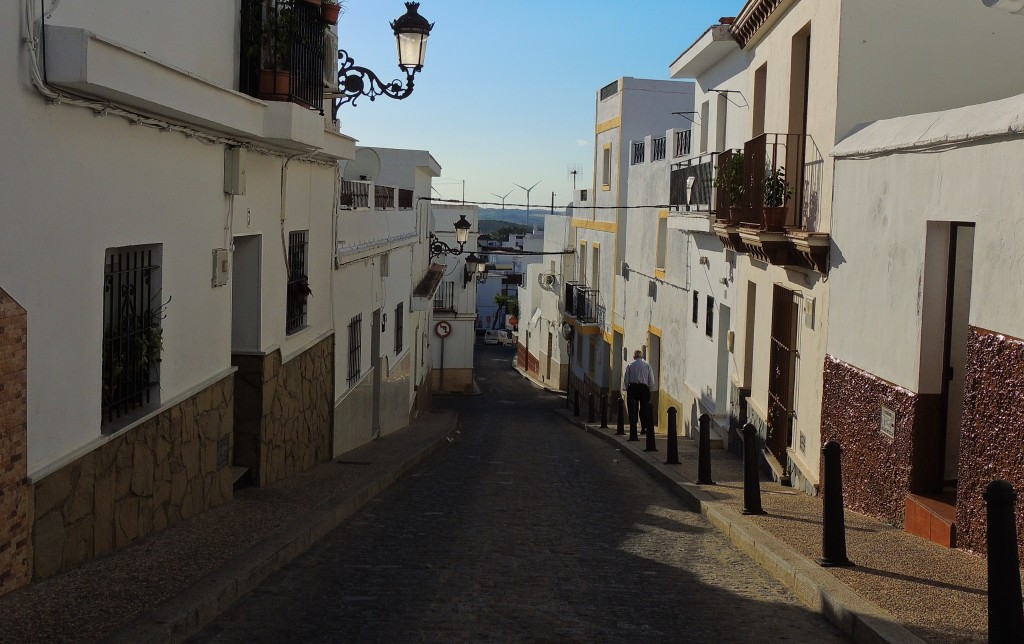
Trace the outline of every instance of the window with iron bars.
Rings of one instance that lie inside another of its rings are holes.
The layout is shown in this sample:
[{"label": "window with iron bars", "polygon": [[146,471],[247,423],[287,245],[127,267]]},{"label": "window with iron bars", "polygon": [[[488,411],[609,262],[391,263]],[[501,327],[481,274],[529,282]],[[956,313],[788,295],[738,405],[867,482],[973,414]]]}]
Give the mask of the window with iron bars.
[{"label": "window with iron bars", "polygon": [[645,141],[640,141],[638,142],[633,142],[632,144],[631,165],[634,165],[644,163],[645,159]]},{"label": "window with iron bars", "polygon": [[652,161],[658,161],[666,158],[666,137],[652,138]]},{"label": "window with iron bars", "polygon": [[396,308],[395,313],[395,352],[397,356],[403,349],[404,321],[404,303],[399,303]]},{"label": "window with iron bars", "polygon": [[413,208],[414,196],[414,192],[413,190],[398,188],[398,209],[409,209]]},{"label": "window with iron bars", "polygon": [[350,319],[348,326],[348,368],[347,383],[350,387],[361,376],[361,350],[362,328],[362,316],[359,314]]},{"label": "window with iron bars", "polygon": [[705,332],[707,337],[713,338],[714,324],[714,312],[715,300],[712,296],[707,296],[706,307],[706,317]]},{"label": "window with iron bars", "polygon": [[159,263],[162,245],[111,248],[106,251],[104,273],[102,359],[102,385],[101,408],[103,425],[108,425],[134,410],[158,401],[159,371],[162,349],[162,320],[164,316],[164,307],[160,300]]},{"label": "window with iron bars", "polygon": [[291,335],[307,325],[307,303],[311,290],[308,284],[308,231],[293,231],[289,233],[288,274],[286,304],[286,333]]},{"label": "window with iron bars", "polygon": [[693,299],[692,306],[692,324],[698,324],[699,314],[699,292],[693,290],[692,299]]}]

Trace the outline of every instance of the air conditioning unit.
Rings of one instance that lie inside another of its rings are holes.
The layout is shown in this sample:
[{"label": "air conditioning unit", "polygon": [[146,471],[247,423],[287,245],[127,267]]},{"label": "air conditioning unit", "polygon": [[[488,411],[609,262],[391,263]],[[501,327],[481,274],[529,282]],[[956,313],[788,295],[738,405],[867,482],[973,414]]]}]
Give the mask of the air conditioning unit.
[{"label": "air conditioning unit", "polygon": [[339,46],[337,33],[331,30],[325,30],[324,45],[324,59],[323,84],[326,91],[339,92],[338,71],[338,58]]}]

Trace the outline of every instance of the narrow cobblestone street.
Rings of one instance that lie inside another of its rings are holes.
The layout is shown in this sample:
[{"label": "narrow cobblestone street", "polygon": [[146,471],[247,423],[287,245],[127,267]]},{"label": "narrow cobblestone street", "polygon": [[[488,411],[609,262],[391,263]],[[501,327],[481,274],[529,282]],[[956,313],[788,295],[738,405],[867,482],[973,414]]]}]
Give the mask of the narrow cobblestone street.
[{"label": "narrow cobblestone street", "polygon": [[829,642],[846,640],[828,622],[808,610],[736,549],[701,516],[683,508],[678,500],[606,444],[570,426],[551,412],[565,400],[528,384],[509,365],[514,354],[510,348],[477,346],[477,370],[482,396],[435,398],[436,406],[457,409],[461,419],[457,438],[293,563],[274,575],[191,641],[256,642],[300,641],[403,642],[522,641],[665,642]]}]

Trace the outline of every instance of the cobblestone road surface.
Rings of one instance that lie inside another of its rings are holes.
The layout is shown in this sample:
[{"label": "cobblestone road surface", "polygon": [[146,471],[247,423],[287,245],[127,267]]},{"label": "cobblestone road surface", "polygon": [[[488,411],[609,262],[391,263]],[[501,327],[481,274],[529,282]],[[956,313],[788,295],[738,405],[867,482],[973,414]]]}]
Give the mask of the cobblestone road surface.
[{"label": "cobblestone road surface", "polygon": [[709,525],[611,447],[560,420],[550,411],[564,400],[532,386],[510,369],[511,349],[477,346],[481,396],[436,398],[437,406],[458,408],[461,428],[456,440],[429,459],[291,565],[276,574],[195,637],[192,641],[247,642],[466,642],[470,641],[571,642],[837,642],[846,640],[824,619],[808,611]]}]

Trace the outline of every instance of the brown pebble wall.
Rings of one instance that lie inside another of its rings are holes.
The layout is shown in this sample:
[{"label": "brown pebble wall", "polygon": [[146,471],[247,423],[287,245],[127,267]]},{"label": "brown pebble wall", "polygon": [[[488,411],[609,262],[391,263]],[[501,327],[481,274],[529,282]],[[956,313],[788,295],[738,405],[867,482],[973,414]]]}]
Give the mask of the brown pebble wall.
[{"label": "brown pebble wall", "polygon": [[986,485],[993,480],[1004,479],[1010,482],[1019,495],[1017,506],[1017,532],[1020,555],[1024,558],[1024,451],[1024,340],[972,327],[968,339],[967,368],[959,466],[956,521],[959,547],[980,552],[986,552],[986,506],[982,496]]},{"label": "brown pebble wall", "polygon": [[26,482],[27,461],[26,457],[27,317],[25,309],[0,289],[0,595],[26,584],[31,579],[30,505],[31,501],[30,488]]},{"label": "brown pebble wall", "polygon": [[[843,499],[846,507],[901,525],[904,519],[905,500],[911,483],[914,431],[919,409],[919,397],[912,392],[885,381],[831,356],[826,356],[824,368],[824,386],[822,404],[822,445],[831,440],[838,442],[842,448]],[[882,404],[896,413],[895,439],[880,433],[880,417]]]}]

